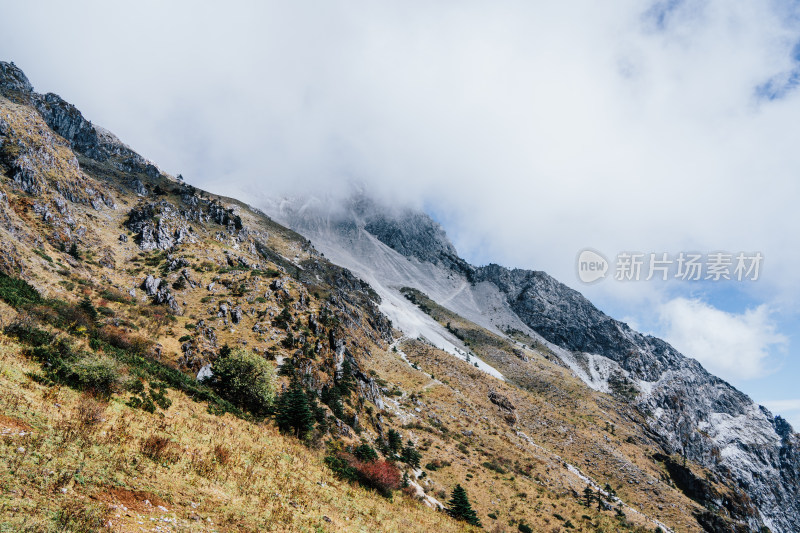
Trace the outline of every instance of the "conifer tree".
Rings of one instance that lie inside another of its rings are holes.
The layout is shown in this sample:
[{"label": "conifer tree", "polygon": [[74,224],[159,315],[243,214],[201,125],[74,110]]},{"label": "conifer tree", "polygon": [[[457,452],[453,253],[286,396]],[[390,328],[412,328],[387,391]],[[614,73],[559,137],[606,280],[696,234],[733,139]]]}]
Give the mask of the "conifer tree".
[{"label": "conifer tree", "polygon": [[448,514],[455,519],[467,522],[468,524],[480,527],[481,523],[471,505],[468,498],[466,490],[458,483],[453,491],[447,510]]},{"label": "conifer tree", "polygon": [[388,434],[388,447],[391,451],[395,453],[399,453],[402,447],[402,438],[399,432],[394,429],[389,429]]},{"label": "conifer tree", "polygon": [[401,456],[401,460],[413,468],[419,468],[421,457],[421,455],[419,451],[415,449],[413,442],[409,440],[407,446],[402,449]]},{"label": "conifer tree", "polygon": [[305,391],[300,383],[296,380],[292,380],[290,385],[279,397],[276,406],[276,421],[279,428],[283,431],[292,433],[298,438],[303,439],[307,434],[313,430],[315,421],[314,416]]},{"label": "conifer tree", "polygon": [[589,485],[587,485],[583,492],[584,492],[585,504],[587,508],[590,507],[595,497],[594,491],[592,489]]}]

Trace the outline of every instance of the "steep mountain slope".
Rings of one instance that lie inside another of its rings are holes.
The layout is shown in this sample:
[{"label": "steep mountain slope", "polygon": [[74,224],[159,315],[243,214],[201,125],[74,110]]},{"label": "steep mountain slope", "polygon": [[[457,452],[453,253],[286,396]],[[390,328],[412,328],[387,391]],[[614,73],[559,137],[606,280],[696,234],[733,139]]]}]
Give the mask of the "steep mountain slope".
[{"label": "steep mountain slope", "polygon": [[[757,531],[762,521],[773,531],[800,531],[798,437],[783,419],[772,414],[723,381],[707,373],[696,361],[686,358],[662,340],[640,334],[603,314],[581,295],[542,272],[511,270],[495,265],[474,268],[459,258],[440,227],[426,215],[379,205],[357,194],[346,209],[331,208],[318,201],[300,200],[266,203],[267,211],[306,236],[327,255],[368,281],[384,299],[381,309],[397,323],[409,325],[414,309],[398,297],[403,287],[412,287],[428,295],[431,300],[501,336],[516,331],[546,346],[592,389],[622,396],[643,415],[643,420],[667,455],[675,452],[704,466],[729,485],[743,489],[759,510],[760,518],[747,519],[750,528]],[[468,349],[441,328],[432,335],[446,338],[457,355]],[[706,516],[698,521],[709,531],[727,530]],[[727,503],[718,501],[707,507],[724,507]]]},{"label": "steep mountain slope", "polygon": [[[39,531],[139,531],[146,525],[197,530],[463,531],[471,528],[429,508],[441,508],[456,484],[466,487],[480,519],[494,531],[583,529],[641,531],[668,526],[696,532],[697,504],[665,482],[664,467],[644,445],[620,456],[629,432],[603,429],[626,426],[624,408],[602,409],[591,392],[533,349],[521,352],[549,379],[527,385],[538,394],[506,384],[428,344],[401,336],[377,307],[385,303],[366,283],[322,257],[305,239],[237,201],[212,195],[164,174],[56,96],[38,96],[17,67],[0,62],[0,354],[2,497],[1,529]],[[474,351],[501,368],[508,349],[477,325]],[[571,462],[590,457],[596,483],[562,458],[569,452]],[[586,401],[590,418],[572,416],[575,404]],[[300,423],[293,436],[275,429],[276,425]],[[426,332],[442,329],[433,317],[424,314]],[[230,360],[246,362],[231,378]],[[638,487],[660,486],[657,498]],[[246,385],[257,376],[257,389]]]},{"label": "steep mountain slope", "polygon": [[[303,238],[236,201],[211,195],[164,174],[55,95],[38,95],[18,67],[0,61],[0,404],[0,529],[11,531],[136,531],[159,528],[205,531],[249,531],[470,530],[402,493],[391,500],[344,480],[327,466],[326,458],[344,458],[363,438],[376,442],[375,425],[364,417],[366,402],[381,401],[373,379],[359,370],[371,352],[387,348],[392,333],[387,320],[376,310],[374,293],[350,273],[324,260]],[[277,410],[271,391],[297,381],[306,393],[314,418],[302,444],[242,401],[249,391],[213,376],[216,363],[233,354],[249,353],[261,362],[259,400]],[[383,461],[353,463],[362,485],[374,484],[389,494],[399,487],[400,470]],[[200,370],[216,379],[209,385],[194,380]],[[270,379],[278,366],[282,376]]]},{"label": "steep mountain slope", "polygon": [[[767,523],[775,531],[793,531],[795,502],[773,511],[764,503],[791,494],[795,439],[787,425],[750,411],[750,401],[655,339],[638,337],[544,274],[473,267],[458,257],[440,227],[420,212],[385,210],[363,196],[336,208],[317,202],[271,204],[265,208],[313,239],[314,243],[236,200],[215,196],[166,175],[56,95],[38,95],[18,67],[0,62],[0,371],[2,529],[42,531],[139,531],[144,525],[201,530],[260,531],[457,531],[474,529],[437,512],[457,484],[464,486],[483,526],[493,531],[751,531]],[[740,486],[736,464],[749,469],[754,453],[770,462],[775,431],[783,435],[786,486],[773,486],[770,477]],[[706,462],[694,433],[733,440]],[[660,361],[661,374],[615,350],[616,344]],[[687,379],[706,388],[703,399],[684,400]],[[244,353],[246,368],[230,378],[229,362]],[[258,388],[240,385],[252,372],[259,376]],[[755,447],[753,429],[760,429],[763,447]],[[721,421],[739,406],[745,414]],[[676,419],[684,433],[665,426]],[[762,497],[752,487],[772,490]]]}]

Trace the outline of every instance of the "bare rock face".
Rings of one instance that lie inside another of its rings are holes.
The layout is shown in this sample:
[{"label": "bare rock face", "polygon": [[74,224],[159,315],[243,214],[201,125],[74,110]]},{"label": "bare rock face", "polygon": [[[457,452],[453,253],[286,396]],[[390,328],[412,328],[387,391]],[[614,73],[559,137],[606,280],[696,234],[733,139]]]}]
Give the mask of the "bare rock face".
[{"label": "bare rock face", "polygon": [[161,280],[149,274],[144,281],[142,287],[145,291],[147,295],[152,297],[156,295],[161,284]]},{"label": "bare rock face", "polygon": [[380,410],[384,409],[384,404],[381,391],[377,384],[373,378],[368,378],[366,381],[362,380],[358,380],[359,395],[365,399],[372,402],[376,407],[376,408]]},{"label": "bare rock face", "polygon": [[30,95],[33,91],[33,87],[22,70],[17,67],[14,63],[0,62],[0,93],[7,97],[12,96],[16,93],[24,95]]},{"label": "bare rock face", "polygon": [[507,422],[512,425],[517,422],[516,406],[505,396],[492,389],[488,394],[488,398],[491,402],[499,407],[505,412],[504,417]]},{"label": "bare rock face", "polygon": [[125,226],[136,234],[135,240],[142,250],[148,251],[153,250],[171,251],[175,246],[184,242],[192,242],[186,221],[182,219],[177,208],[169,202],[162,200],[155,202],[147,202],[141,203],[129,212]]},{"label": "bare rock face", "polygon": [[181,268],[190,266],[189,261],[182,257],[174,257],[170,255],[167,258],[168,263],[167,264],[167,269],[171,272],[177,270]]},{"label": "bare rock face", "polygon": [[81,113],[73,105],[66,102],[56,94],[50,93],[36,99],[36,107],[49,126],[57,133],[72,143],[74,149],[100,162],[107,158],[107,154],[101,150],[97,132],[90,122],[84,119]]},{"label": "bare rock face", "polygon": [[167,284],[162,283],[160,279],[148,274],[142,285],[142,289],[144,289],[147,295],[151,297],[155,305],[166,304],[175,315],[182,315],[183,311],[177,301],[172,294]]}]

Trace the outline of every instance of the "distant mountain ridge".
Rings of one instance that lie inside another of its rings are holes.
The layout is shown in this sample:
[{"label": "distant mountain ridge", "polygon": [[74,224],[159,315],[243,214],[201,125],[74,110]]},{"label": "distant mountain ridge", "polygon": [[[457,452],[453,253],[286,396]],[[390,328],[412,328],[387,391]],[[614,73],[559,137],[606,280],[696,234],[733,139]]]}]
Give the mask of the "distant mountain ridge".
[{"label": "distant mountain ridge", "polygon": [[[321,250],[371,283],[383,285],[382,297],[390,297],[399,284],[415,286],[443,305],[497,331],[524,326],[561,350],[557,352],[568,366],[592,388],[605,391],[628,389],[632,404],[646,414],[649,426],[668,453],[682,453],[744,489],[756,505],[764,522],[772,531],[800,531],[800,439],[784,419],[753,403],[751,399],[724,381],[708,373],[696,360],[685,357],[662,339],[643,335],[601,312],[583,296],[543,272],[507,268],[492,264],[476,268],[460,258],[440,225],[423,212],[384,206],[360,193],[347,201],[345,209],[325,207],[324,202],[307,200],[271,204],[267,209],[269,213],[310,239]],[[371,236],[407,259],[406,264],[396,258],[390,268],[375,267],[384,258],[368,240]],[[736,516],[736,502],[717,502]],[[760,522],[749,520],[752,530],[760,530]]]}]

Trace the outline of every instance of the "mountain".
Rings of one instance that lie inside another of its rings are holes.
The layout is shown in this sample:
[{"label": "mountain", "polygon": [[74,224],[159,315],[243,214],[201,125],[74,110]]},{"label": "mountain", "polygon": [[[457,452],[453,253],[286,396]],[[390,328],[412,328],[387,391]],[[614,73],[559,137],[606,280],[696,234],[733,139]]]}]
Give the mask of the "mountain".
[{"label": "mountain", "polygon": [[789,426],[658,339],[643,336],[600,312],[581,296],[544,273],[467,264],[431,217],[410,208],[383,205],[363,193],[335,203],[320,199],[272,199],[257,207],[204,191],[164,172],[55,94],[38,95],[19,67],[0,61],[0,425],[0,484],[3,496],[0,529],[39,531],[139,531],[147,525],[195,531],[477,531],[441,512],[457,486],[460,506],[473,509],[485,529],[493,531],[798,531],[797,437]]},{"label": "mountain", "polygon": [[[308,237],[324,253],[372,284],[387,304],[380,309],[401,326],[411,321],[403,315],[419,313],[417,307],[403,299],[400,288],[410,286],[427,294],[434,301],[500,335],[517,330],[547,345],[589,388],[604,392],[624,391],[631,405],[644,415],[649,430],[667,453],[679,454],[694,461],[744,491],[759,511],[760,519],[773,531],[800,531],[798,436],[786,422],[722,380],[706,372],[697,361],[687,358],[661,339],[641,334],[602,313],[583,296],[542,272],[505,268],[494,264],[477,268],[460,259],[439,225],[424,213],[382,206],[358,193],[351,199],[349,209],[324,209],[319,202],[295,201],[269,204],[266,211]],[[468,349],[446,331],[405,328],[420,332],[437,341],[449,344],[455,355]],[[747,521],[751,530],[763,527],[757,518]]]}]

